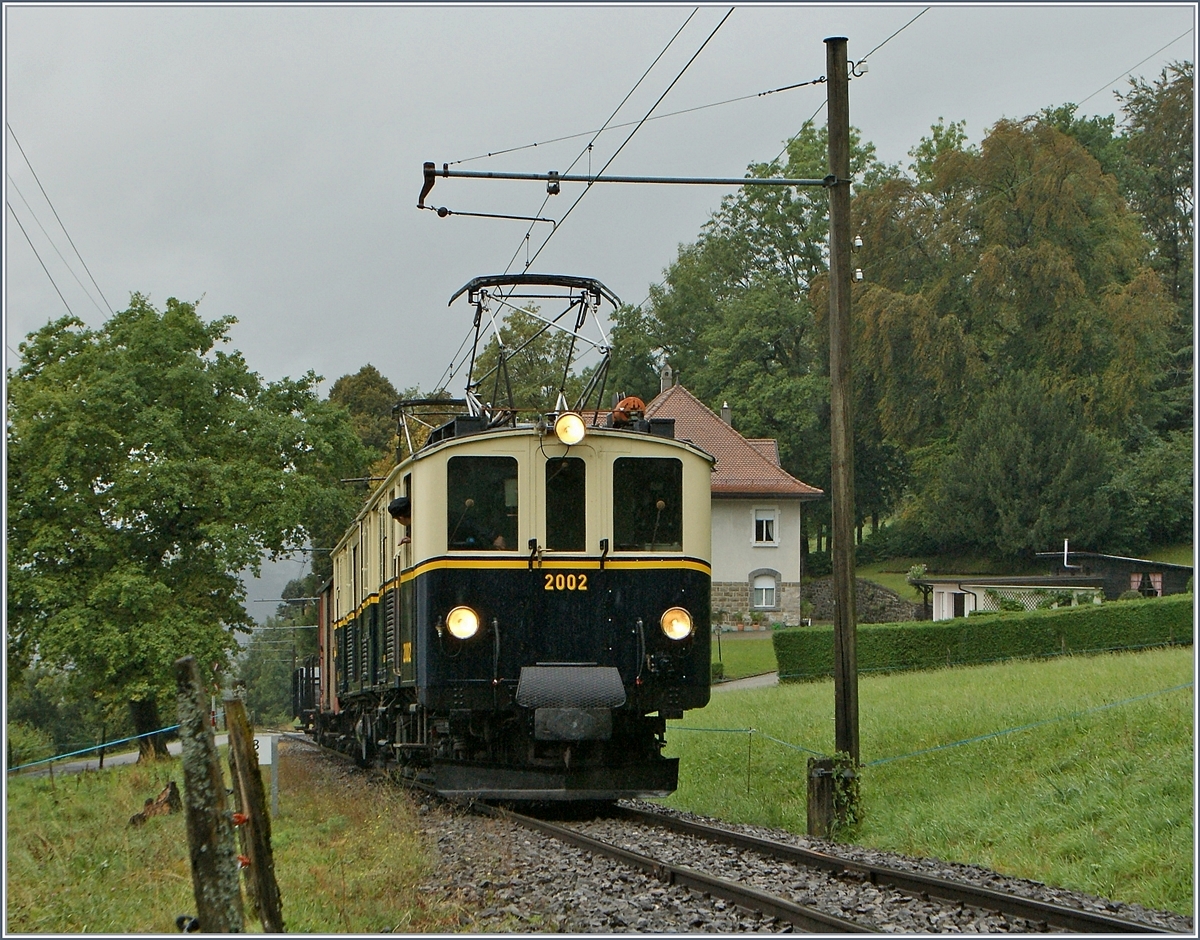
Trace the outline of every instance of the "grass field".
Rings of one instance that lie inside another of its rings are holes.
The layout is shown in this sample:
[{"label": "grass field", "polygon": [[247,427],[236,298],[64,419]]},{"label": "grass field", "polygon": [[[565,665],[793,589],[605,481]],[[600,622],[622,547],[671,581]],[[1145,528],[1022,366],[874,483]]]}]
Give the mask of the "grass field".
[{"label": "grass field", "polygon": [[[840,839],[911,854],[938,856],[1127,901],[1190,913],[1193,905],[1193,688],[1162,691],[1194,681],[1193,649],[1171,649],[860,678],[861,821]],[[708,707],[668,726],[668,754],[681,757],[680,788],[668,805],[738,821],[806,831],[806,752],[768,739],[825,753],[833,750],[833,686],[827,681],[715,695]],[[912,756],[915,752],[1041,722],[1046,723],[1009,734]],[[682,731],[687,728],[757,730],[758,735]],[[1087,711],[1138,696],[1147,697],[1109,708]]]},{"label": "grass field", "polygon": [[[139,828],[129,828],[128,819],[173,778],[182,788],[182,765],[178,758],[147,765],[132,765],[66,777],[9,779],[7,807],[7,933],[176,933],[175,917],[195,912],[184,814],[155,817]],[[446,932],[457,927],[457,912],[432,907],[416,886],[429,872],[429,862],[417,832],[417,816],[403,792],[337,774],[335,766],[290,759],[284,749],[280,762],[281,817],[272,821],[272,843],[287,932],[376,933],[385,928],[403,932]],[[258,929],[258,923],[247,914],[247,929]]]},{"label": "grass field", "polygon": [[725,679],[734,679],[776,671],[776,662],[771,632],[761,634],[729,633],[721,635],[719,647],[717,638],[713,637],[712,650],[712,662],[717,662],[719,657],[723,665]]}]

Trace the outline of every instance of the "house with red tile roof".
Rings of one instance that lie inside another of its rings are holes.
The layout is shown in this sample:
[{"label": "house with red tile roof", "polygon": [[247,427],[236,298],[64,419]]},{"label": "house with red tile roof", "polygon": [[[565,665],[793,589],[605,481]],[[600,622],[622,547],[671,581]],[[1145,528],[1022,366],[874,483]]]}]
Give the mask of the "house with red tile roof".
[{"label": "house with red tile roof", "polygon": [[799,480],[782,469],[775,439],[746,439],[733,428],[728,404],[719,416],[680,384],[671,384],[665,369],[661,393],[646,405],[645,418],[673,418],[676,439],[689,440],[716,458],[712,479],[712,596],[713,622],[744,626],[748,618],[757,613],[764,627],[773,622],[799,623],[801,612],[801,514],[806,503],[823,497],[823,491]]}]

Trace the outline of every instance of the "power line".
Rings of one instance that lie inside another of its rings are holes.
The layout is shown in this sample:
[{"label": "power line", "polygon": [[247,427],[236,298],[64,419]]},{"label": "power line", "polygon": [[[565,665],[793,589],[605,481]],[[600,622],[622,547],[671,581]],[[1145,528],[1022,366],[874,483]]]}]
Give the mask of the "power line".
[{"label": "power line", "polygon": [[[932,8],[927,6],[915,16],[864,55],[857,61],[856,65],[864,62],[872,55],[909,27]],[[786,152],[792,141],[796,139],[806,126],[814,121],[822,108],[826,106],[826,101],[822,101],[810,117],[802,124],[801,129],[786,142],[784,147],[772,162],[778,161]]]},{"label": "power line", "polygon": [[[695,7],[678,29],[615,109],[604,124],[570,164],[565,172],[569,173],[584,155],[590,152],[596,141],[621,109],[673,44],[699,9]],[[507,274],[521,251],[520,243],[503,272]],[[536,215],[540,216],[551,196],[548,191]],[[522,240],[522,244],[527,244],[533,229],[532,223]],[[527,259],[525,266],[527,271],[533,259]],[[557,230],[557,222],[551,234]]]},{"label": "power line", "polygon": [[[647,122],[660,120],[779,93],[824,82],[824,77],[785,86],[674,111],[650,117]],[[606,128],[585,131],[537,142],[478,155],[450,162],[448,165],[453,166],[491,157],[508,154],[575,139],[593,134],[598,134]],[[632,126],[638,121],[630,121],[606,126],[611,130]]]},{"label": "power line", "polygon": [[6,172],[6,176],[23,203],[59,258],[96,309],[103,315],[103,311],[99,305],[62,254],[40,221],[29,203],[10,174]]},{"label": "power line", "polygon": [[113,312],[111,306],[103,294],[70,236],[39,179],[29,159],[10,125],[6,120],[6,126],[39,187],[51,210],[88,275],[109,310],[111,315]]},{"label": "power line", "polygon": [[1190,26],[1189,29],[1124,72],[1116,78],[1102,86],[1082,100],[1077,105],[1081,105],[1109,87],[1127,76],[1135,69],[1136,69],[1193,31]]},{"label": "power line", "polygon": [[932,8],[927,6],[909,21],[890,35],[858,60],[859,63],[865,61],[873,54],[914,23],[918,19]]},{"label": "power line", "polygon": [[6,205],[34,253],[61,300],[71,316],[75,316],[74,314],[45,265],[12,207],[10,203],[6,200]]}]

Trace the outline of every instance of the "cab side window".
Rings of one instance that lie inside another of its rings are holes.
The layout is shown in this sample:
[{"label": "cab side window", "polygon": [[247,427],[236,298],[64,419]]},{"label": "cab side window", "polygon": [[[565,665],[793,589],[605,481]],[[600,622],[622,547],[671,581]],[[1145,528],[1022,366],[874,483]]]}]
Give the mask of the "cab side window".
[{"label": "cab side window", "polygon": [[492,457],[462,456],[449,458],[447,473],[447,546],[451,550],[486,551],[515,549],[517,545],[518,467],[515,457]]},{"label": "cab side window", "polygon": [[546,549],[553,551],[584,551],[586,547],[586,464],[583,459],[574,457],[548,459],[545,467],[546,481]]},{"label": "cab side window", "polygon": [[676,458],[622,458],[614,461],[613,480],[613,525],[614,549],[618,551],[682,551],[682,462]]}]

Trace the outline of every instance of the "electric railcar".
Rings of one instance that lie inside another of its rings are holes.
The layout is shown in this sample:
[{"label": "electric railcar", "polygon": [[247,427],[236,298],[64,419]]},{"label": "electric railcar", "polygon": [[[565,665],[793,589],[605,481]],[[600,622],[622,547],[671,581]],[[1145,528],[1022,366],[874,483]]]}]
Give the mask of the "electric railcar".
[{"label": "electric railcar", "polygon": [[[469,376],[465,412],[442,423],[380,483],[333,552],[333,578],[320,592],[318,658],[296,675],[297,704],[316,739],[368,762],[395,762],[403,773],[448,794],[507,800],[599,800],[667,794],[677,787],[677,760],[663,756],[665,721],[708,703],[710,676],[710,457],[692,444],[673,439],[673,421],[646,421],[634,399],[606,411],[564,406],[522,422],[516,407],[498,408],[479,400],[480,380]],[[573,335],[608,289],[588,278],[514,275],[477,279],[462,289],[476,305],[476,344],[489,301],[531,288],[543,300],[551,289],[578,313]]]}]

